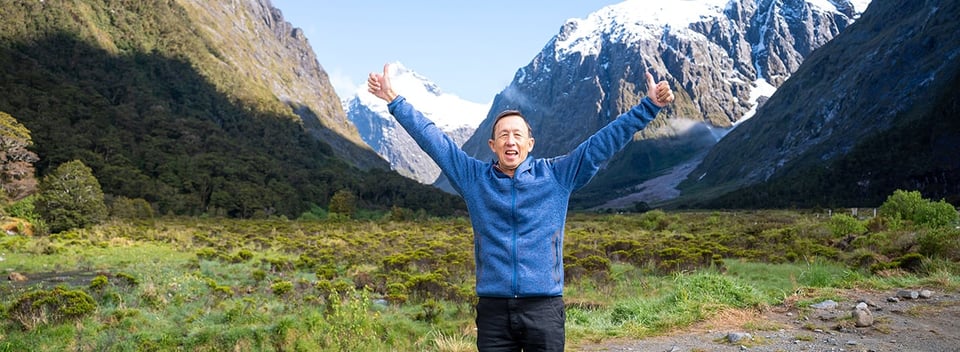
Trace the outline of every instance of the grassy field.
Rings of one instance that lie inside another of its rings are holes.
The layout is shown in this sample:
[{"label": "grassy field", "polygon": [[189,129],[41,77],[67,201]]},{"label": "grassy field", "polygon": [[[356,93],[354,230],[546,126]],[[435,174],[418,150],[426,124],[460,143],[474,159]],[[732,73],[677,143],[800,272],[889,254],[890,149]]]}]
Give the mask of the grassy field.
[{"label": "grassy field", "polygon": [[[201,219],[191,218],[112,223],[35,238],[8,234],[0,238],[0,266],[6,275],[23,274],[27,281],[0,283],[0,351],[300,351],[394,351],[474,351],[473,234],[467,218],[399,222],[344,220],[305,221]],[[960,277],[960,233],[954,221],[947,226],[929,226],[880,217],[864,219],[813,211],[665,212],[656,210],[642,214],[571,214],[565,241],[565,261],[568,345],[617,337],[644,338],[701,321],[725,310],[763,308],[789,299],[812,303],[831,297],[831,288],[939,287],[956,291]]]}]

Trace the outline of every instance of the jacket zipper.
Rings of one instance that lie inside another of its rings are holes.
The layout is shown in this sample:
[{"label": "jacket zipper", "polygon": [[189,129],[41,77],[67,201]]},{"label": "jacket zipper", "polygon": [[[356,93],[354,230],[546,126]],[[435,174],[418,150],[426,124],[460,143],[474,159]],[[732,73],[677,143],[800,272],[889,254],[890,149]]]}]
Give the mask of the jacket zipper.
[{"label": "jacket zipper", "polygon": [[518,262],[519,258],[518,247],[518,235],[517,212],[517,199],[516,180],[514,177],[513,182],[513,186],[511,190],[512,200],[513,225],[512,244],[513,256],[512,260],[513,268],[513,279],[512,286],[515,298],[519,297],[519,283]]}]

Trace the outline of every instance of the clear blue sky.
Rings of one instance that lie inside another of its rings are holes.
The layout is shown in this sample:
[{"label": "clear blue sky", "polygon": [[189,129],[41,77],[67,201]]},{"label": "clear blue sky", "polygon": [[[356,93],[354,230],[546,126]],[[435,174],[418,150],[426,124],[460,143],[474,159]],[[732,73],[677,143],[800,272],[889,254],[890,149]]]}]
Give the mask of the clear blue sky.
[{"label": "clear blue sky", "polygon": [[491,102],[495,95],[509,84],[517,70],[531,61],[569,18],[583,18],[605,6],[621,2],[621,0],[570,0],[550,1],[544,0],[410,1],[334,0],[272,0],[273,6],[281,10],[286,21],[304,30],[320,64],[328,74],[341,98],[349,98],[360,84],[364,84],[367,74],[372,71],[381,71],[384,63],[399,62],[436,83],[444,92],[455,94],[466,100],[481,103]]}]

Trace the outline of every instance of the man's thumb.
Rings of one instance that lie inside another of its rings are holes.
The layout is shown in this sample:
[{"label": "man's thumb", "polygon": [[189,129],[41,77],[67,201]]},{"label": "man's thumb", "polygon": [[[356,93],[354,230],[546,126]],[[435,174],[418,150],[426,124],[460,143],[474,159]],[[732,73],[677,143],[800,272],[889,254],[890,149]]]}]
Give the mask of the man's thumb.
[{"label": "man's thumb", "polygon": [[648,88],[651,87],[653,87],[655,84],[654,78],[653,77],[649,72],[645,72],[646,81]]},{"label": "man's thumb", "polygon": [[390,64],[389,63],[385,63],[383,69],[383,74],[384,78],[386,78],[388,77]]}]

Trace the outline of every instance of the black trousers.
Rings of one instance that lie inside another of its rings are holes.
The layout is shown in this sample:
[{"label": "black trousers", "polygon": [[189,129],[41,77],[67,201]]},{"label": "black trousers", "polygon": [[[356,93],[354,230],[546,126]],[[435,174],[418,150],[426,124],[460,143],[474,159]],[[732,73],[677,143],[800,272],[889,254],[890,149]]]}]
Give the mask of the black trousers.
[{"label": "black trousers", "polygon": [[552,351],[563,352],[565,344],[565,314],[564,303],[561,297],[507,298],[490,298],[480,297],[477,306],[476,322],[478,330],[477,347],[480,352],[509,351]]}]

